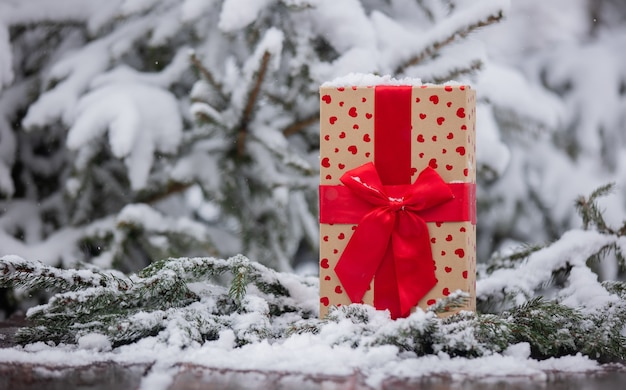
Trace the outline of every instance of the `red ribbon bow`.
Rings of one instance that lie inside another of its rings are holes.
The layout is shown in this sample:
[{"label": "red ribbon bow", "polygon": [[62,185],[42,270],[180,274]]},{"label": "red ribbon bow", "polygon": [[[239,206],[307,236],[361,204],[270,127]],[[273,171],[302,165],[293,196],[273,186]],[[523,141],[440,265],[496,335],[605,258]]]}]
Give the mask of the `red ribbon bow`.
[{"label": "red ribbon bow", "polygon": [[336,265],[335,271],[350,299],[354,302],[360,302],[368,289],[372,278],[376,277],[376,307],[380,309],[390,309],[393,318],[406,316],[425,294],[436,285],[434,261],[432,256],[428,228],[425,222],[417,212],[428,209],[454,198],[453,192],[436,171],[428,167],[422,171],[414,183],[410,185],[383,186],[373,163],[369,162],[344,174],[340,181],[356,196],[370,205],[371,210],[361,218],[356,229]]}]

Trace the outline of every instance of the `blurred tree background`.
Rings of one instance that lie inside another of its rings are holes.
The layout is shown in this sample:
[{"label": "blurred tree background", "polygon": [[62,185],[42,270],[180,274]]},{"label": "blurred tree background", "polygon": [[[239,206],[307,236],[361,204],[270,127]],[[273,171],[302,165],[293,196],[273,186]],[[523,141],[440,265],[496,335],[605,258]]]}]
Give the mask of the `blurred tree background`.
[{"label": "blurred tree background", "polygon": [[[317,266],[318,88],[321,83],[353,71],[420,78],[425,82],[461,81],[471,83],[478,91],[479,259],[486,261],[493,253],[520,244],[546,244],[581,224],[573,206],[575,198],[611,181],[618,183],[613,195],[604,199],[608,222],[620,224],[626,214],[626,54],[626,4],[619,0],[531,0],[509,4],[502,0],[149,0],[57,0],[2,0],[0,8],[0,255],[14,254],[51,265],[136,271],[159,259],[181,256],[228,256],[238,252],[280,271],[314,272]],[[0,310],[4,315],[37,302],[35,298],[4,289],[0,295]],[[597,271],[606,279],[618,278],[618,258],[608,258]]]}]

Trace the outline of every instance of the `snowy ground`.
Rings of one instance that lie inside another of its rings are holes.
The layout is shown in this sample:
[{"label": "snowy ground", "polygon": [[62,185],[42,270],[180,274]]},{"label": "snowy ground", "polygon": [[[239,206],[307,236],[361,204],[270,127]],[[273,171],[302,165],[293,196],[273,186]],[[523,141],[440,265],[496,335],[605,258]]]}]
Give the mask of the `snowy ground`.
[{"label": "snowy ground", "polygon": [[70,367],[75,369],[113,364],[141,371],[149,367],[148,372],[141,380],[140,389],[165,389],[179,386],[181,380],[188,381],[196,376],[199,383],[204,375],[213,372],[213,380],[234,380],[267,385],[267,378],[279,374],[281,382],[312,380],[335,383],[335,388],[345,380],[362,381],[365,387],[379,388],[390,380],[400,383],[432,378],[444,379],[452,384],[476,380],[482,383],[491,383],[502,380],[531,382],[538,385],[545,384],[557,373],[573,374],[601,372],[606,368],[581,355],[539,361],[528,358],[530,348],[525,344],[519,344],[510,348],[504,353],[475,359],[451,358],[445,355],[418,357],[399,353],[395,347],[385,346],[370,348],[366,351],[345,346],[331,346],[321,343],[318,335],[306,334],[293,335],[280,343],[270,344],[266,342],[256,343],[233,349],[233,334],[224,331],[220,338],[195,348],[183,349],[168,347],[149,338],[135,344],[111,350],[109,342],[104,338],[96,336],[82,338],[78,346],[65,345],[54,347],[41,343],[0,349],[0,363],[4,365],[15,364],[44,367],[48,375],[57,377]]}]

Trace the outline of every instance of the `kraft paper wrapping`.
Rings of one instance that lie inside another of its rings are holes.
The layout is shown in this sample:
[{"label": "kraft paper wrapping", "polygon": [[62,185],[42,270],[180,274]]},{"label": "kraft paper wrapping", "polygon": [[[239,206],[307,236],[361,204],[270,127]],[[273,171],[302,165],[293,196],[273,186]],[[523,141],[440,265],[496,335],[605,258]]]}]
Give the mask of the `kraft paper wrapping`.
[{"label": "kraft paper wrapping", "polygon": [[[444,181],[475,183],[475,91],[468,86],[458,85],[450,86],[424,85],[412,87],[411,110],[411,161],[414,180],[419,172],[427,166],[434,168]],[[339,179],[344,172],[374,160],[374,145],[376,141],[374,129],[374,108],[375,90],[374,86],[342,87],[320,87],[320,185],[340,185]],[[471,298],[466,306],[453,310],[475,310],[476,250],[476,228],[471,221],[460,222],[428,223],[432,251],[436,266],[437,285],[416,305],[423,309],[458,289],[469,293]],[[333,270],[352,234],[357,224],[320,224],[320,317],[324,317],[331,306],[351,304]],[[373,280],[368,291],[363,298],[363,303],[373,304],[373,293],[377,283]]]}]

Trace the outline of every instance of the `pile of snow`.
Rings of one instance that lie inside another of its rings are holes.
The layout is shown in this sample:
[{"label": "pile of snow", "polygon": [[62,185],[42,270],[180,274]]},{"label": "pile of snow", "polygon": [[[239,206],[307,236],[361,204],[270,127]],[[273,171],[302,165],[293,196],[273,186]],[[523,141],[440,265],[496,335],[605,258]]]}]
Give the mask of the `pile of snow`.
[{"label": "pile of snow", "polygon": [[104,335],[90,334],[80,338],[77,345],[51,346],[41,342],[20,347],[0,349],[0,362],[43,364],[50,367],[84,366],[104,362],[113,362],[125,365],[154,363],[153,370],[143,379],[142,388],[147,389],[167,388],[178,371],[175,367],[180,364],[190,364],[214,369],[243,371],[250,370],[263,373],[280,372],[284,374],[348,377],[358,372],[364,376],[367,384],[375,388],[391,377],[395,379],[417,380],[435,375],[448,377],[456,381],[474,379],[501,378],[515,376],[541,381],[548,380],[548,374],[556,372],[579,373],[600,370],[600,364],[582,355],[570,356],[540,361],[529,358],[530,348],[525,342],[510,347],[502,353],[473,359],[453,358],[444,353],[419,357],[405,352],[400,354],[396,347],[387,345],[364,348],[352,348],[346,345],[332,345],[332,341],[346,329],[341,329],[348,324],[335,324],[334,329],[325,329],[317,335],[308,333],[292,335],[279,342],[271,343],[263,341],[235,348],[235,334],[229,330],[222,332],[217,340],[207,342],[200,346],[183,349],[157,342],[155,338],[147,338],[134,344],[113,349]]}]

